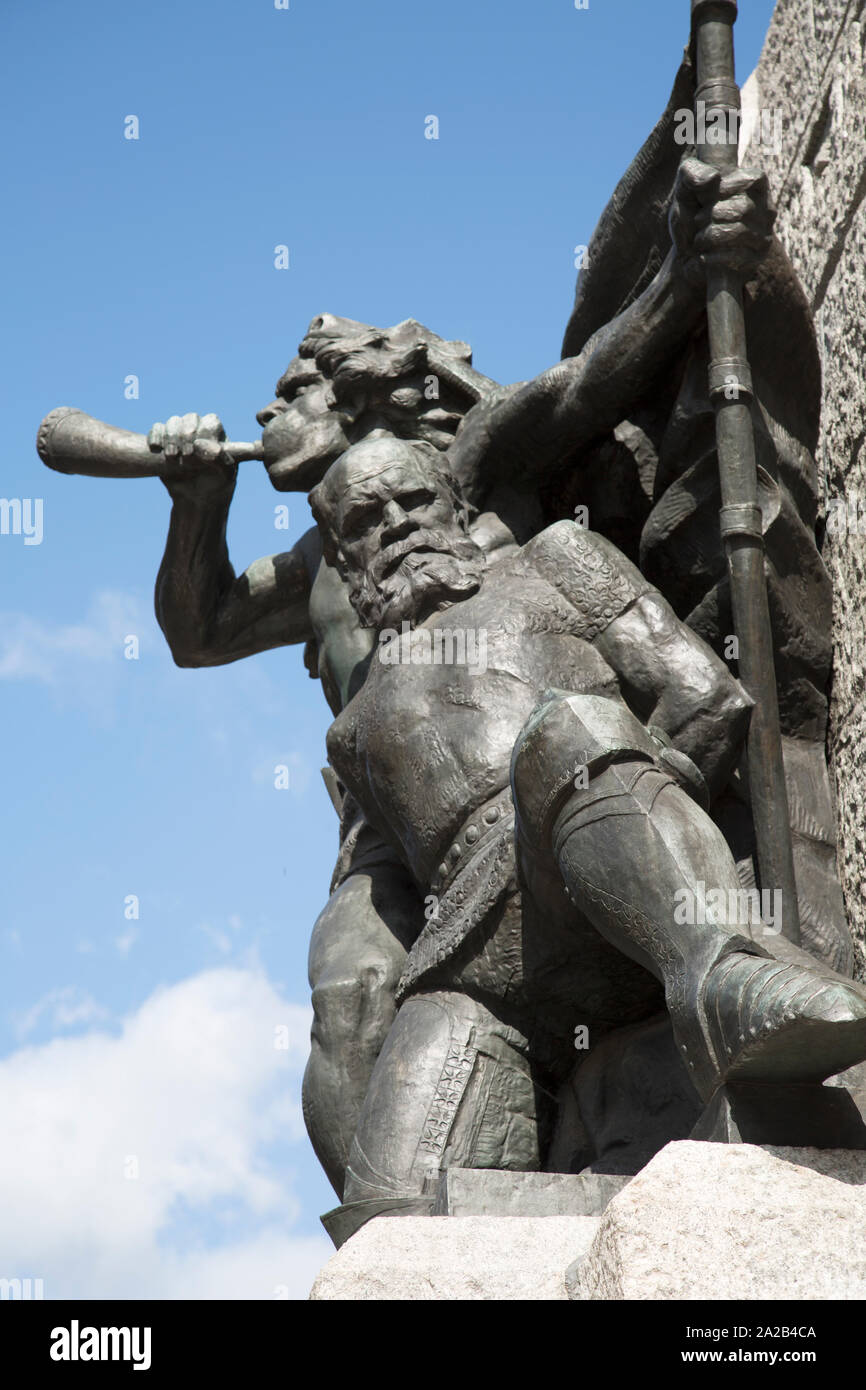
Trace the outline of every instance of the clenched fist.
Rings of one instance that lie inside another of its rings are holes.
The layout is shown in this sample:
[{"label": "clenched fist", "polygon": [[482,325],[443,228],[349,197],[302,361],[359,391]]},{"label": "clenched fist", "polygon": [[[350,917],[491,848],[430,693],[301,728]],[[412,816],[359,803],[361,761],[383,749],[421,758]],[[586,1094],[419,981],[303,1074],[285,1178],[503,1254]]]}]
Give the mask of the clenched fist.
[{"label": "clenched fist", "polygon": [[193,412],[183,416],[173,415],[165,423],[156,422],[147,435],[150,450],[163,453],[164,463],[159,475],[172,496],[181,495],[200,497],[233,493],[238,467],[224,449],[225,431],[217,415],[211,413],[201,417]]},{"label": "clenched fist", "polygon": [[717,267],[733,271],[745,281],[752,278],[771,245],[776,212],[772,204],[766,175],[758,171],[737,168],[723,174],[712,166],[693,157],[682,162],[678,173],[669,220],[672,239],[680,269],[691,284],[702,284],[708,270]]}]

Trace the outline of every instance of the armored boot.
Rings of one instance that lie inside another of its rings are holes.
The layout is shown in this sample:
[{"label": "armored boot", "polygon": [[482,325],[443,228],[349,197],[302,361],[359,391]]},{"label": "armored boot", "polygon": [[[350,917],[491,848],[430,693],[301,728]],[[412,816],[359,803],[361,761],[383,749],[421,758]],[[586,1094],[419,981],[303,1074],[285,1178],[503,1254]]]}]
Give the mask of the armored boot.
[{"label": "armored boot", "polygon": [[819,1082],[848,1068],[866,1055],[866,992],[843,977],[822,973],[807,956],[798,963],[762,960],[736,951],[719,962],[710,971],[704,986],[703,1011],[722,1080]]},{"label": "armored boot", "polygon": [[701,794],[701,774],[680,753],[675,758],[619,701],[550,691],[528,722],[516,745],[511,771],[519,842],[527,853],[552,854],[571,902],[603,937],[662,981],[677,1044],[698,1093],[706,1100],[728,1079],[812,1081],[826,1078],[866,1058],[866,993],[766,932],[738,878],[734,862],[722,834],[693,797]]}]

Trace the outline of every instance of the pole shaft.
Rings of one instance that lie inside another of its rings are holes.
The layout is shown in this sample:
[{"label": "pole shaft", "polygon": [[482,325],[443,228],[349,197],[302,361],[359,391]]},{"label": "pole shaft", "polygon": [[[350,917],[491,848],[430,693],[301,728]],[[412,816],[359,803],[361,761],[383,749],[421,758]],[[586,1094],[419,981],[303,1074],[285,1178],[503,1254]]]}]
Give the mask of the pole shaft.
[{"label": "pole shaft", "polygon": [[[715,411],[721,497],[721,525],[729,574],[733,623],[738,642],[740,679],[755,703],[747,741],[747,763],[761,889],[781,890],[783,934],[799,943],[799,918],[780,730],[771,627],[767,591],[751,405],[753,390],[747,352],[742,285],[735,272],[710,268],[707,279],[707,309],[710,356],[709,385]],[[698,157],[724,172],[736,167],[740,101],[734,74],[733,24],[737,15],[734,0],[692,0],[697,60],[696,114],[698,130]]]}]

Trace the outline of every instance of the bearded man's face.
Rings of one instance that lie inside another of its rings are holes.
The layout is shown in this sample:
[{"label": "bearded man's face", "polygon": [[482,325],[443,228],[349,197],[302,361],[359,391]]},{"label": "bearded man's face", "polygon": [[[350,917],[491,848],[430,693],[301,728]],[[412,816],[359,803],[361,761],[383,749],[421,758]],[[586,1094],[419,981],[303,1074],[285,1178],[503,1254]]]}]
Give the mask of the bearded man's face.
[{"label": "bearded man's face", "polygon": [[398,626],[405,620],[415,623],[476,591],[480,583],[484,565],[483,554],[465,532],[452,495],[439,474],[426,467],[416,453],[394,441],[391,462],[386,458],[374,468],[347,466],[333,508],[333,526],[347,572],[351,599],[364,626],[379,629]]}]

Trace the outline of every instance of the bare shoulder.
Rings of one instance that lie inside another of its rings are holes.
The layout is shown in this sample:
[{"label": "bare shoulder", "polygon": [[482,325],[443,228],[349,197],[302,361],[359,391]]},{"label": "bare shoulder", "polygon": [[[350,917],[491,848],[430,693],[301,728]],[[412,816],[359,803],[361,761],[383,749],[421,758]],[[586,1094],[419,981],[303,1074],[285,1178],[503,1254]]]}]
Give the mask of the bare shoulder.
[{"label": "bare shoulder", "polygon": [[562,520],[548,527],[524,546],[521,554],[523,561],[543,577],[580,612],[589,629],[599,633],[652,587],[621,551],[604,537],[569,520]]}]

